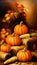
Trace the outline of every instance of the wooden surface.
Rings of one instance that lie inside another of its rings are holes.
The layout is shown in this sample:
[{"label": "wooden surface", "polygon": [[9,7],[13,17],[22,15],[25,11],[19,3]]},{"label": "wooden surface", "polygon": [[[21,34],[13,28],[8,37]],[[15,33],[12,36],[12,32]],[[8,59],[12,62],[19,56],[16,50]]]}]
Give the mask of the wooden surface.
[{"label": "wooden surface", "polygon": [[[37,65],[37,62],[18,62],[20,63],[16,63],[8,64],[9,65]],[[4,63],[2,62],[0,62],[0,65],[4,65]]]}]

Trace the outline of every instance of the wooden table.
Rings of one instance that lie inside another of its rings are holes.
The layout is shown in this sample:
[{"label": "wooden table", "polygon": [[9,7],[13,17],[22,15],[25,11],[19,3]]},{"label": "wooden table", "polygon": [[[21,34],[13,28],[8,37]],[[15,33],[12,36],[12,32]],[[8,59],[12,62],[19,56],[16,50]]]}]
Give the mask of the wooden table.
[{"label": "wooden table", "polygon": [[[29,62],[25,63],[23,63],[19,62],[21,63],[16,64],[18,63],[8,64],[9,65],[37,65],[37,62],[31,62],[27,63]],[[0,62],[0,65],[4,65],[4,63],[2,62]]]}]

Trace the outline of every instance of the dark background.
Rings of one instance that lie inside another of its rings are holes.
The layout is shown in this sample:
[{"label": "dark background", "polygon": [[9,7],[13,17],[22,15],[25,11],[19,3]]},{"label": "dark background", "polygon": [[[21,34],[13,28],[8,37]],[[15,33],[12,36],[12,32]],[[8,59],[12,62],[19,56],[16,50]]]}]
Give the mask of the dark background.
[{"label": "dark background", "polygon": [[[9,2],[14,3],[12,2],[16,1],[20,2],[25,0],[0,0],[0,17],[4,17],[3,16],[8,9],[12,9],[11,8],[8,3],[8,2],[11,3]],[[26,1],[32,1],[36,6],[37,4],[37,0],[28,0]],[[37,6],[36,7],[37,9]]]},{"label": "dark background", "polygon": [[[2,26],[3,28],[2,19],[7,11],[7,10],[12,9],[10,5],[8,4],[11,3],[12,3],[16,1],[21,2],[26,0],[0,0],[0,30]],[[37,10],[37,0],[27,0],[25,1],[30,1],[34,3],[36,7]]]}]

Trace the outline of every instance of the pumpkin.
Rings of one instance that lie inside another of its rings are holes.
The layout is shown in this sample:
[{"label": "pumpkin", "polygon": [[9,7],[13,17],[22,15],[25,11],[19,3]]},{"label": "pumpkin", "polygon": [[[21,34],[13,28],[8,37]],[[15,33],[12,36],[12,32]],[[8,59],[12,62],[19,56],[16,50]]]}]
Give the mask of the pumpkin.
[{"label": "pumpkin", "polygon": [[1,39],[3,39],[4,41],[6,31],[5,28],[2,28],[1,31],[0,35],[1,33]]},{"label": "pumpkin", "polygon": [[23,62],[24,61],[30,61],[32,59],[32,55],[31,51],[27,50],[20,50],[17,52],[17,56],[18,60]]},{"label": "pumpkin", "polygon": [[11,49],[10,45],[6,44],[2,44],[1,47],[1,51],[6,52],[10,52],[11,50]]},{"label": "pumpkin", "polygon": [[6,42],[7,44],[15,46],[16,45],[20,45],[21,41],[20,37],[19,36],[14,34],[15,35],[8,35],[6,38]]},{"label": "pumpkin", "polygon": [[14,31],[15,33],[20,35],[28,33],[28,28],[25,24],[19,23],[21,24],[17,24],[14,28]]},{"label": "pumpkin", "polygon": [[7,35],[10,34],[11,34],[11,30],[9,29],[2,28],[1,31],[1,39],[3,39],[4,40]]},{"label": "pumpkin", "polygon": [[5,28],[2,28],[1,30],[1,34],[7,33],[6,32]]},{"label": "pumpkin", "polygon": [[6,32],[11,33],[11,30],[7,28],[6,29],[4,28],[1,29],[1,34],[5,34]]}]

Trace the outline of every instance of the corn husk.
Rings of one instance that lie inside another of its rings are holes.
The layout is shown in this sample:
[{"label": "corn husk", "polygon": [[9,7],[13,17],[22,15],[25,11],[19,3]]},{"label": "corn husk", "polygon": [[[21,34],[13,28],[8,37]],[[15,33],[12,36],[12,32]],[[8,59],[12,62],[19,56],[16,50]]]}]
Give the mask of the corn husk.
[{"label": "corn husk", "polygon": [[15,54],[16,55],[18,51],[26,47],[24,46],[26,45],[22,45],[20,46],[13,46],[12,45],[11,50],[13,50]]},{"label": "corn husk", "polygon": [[5,61],[4,64],[8,64],[16,61],[17,60],[17,56],[13,56],[15,57],[12,57]]},{"label": "corn husk", "polygon": [[1,52],[0,50],[0,60],[5,60],[11,56],[11,54],[9,53]]}]

